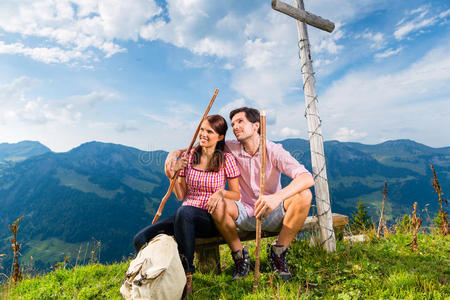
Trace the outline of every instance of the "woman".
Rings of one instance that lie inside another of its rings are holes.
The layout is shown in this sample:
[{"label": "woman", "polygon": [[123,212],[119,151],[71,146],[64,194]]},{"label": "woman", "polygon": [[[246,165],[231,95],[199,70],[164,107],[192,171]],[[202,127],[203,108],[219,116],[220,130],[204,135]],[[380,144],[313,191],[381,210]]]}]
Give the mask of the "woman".
[{"label": "woman", "polygon": [[[171,179],[175,171],[181,170],[175,185],[174,191],[178,200],[184,200],[182,205],[177,211],[175,215],[167,218],[145,228],[136,235],[133,241],[136,251],[139,251],[141,247],[159,233],[174,235],[177,242],[180,255],[185,257],[187,261],[185,268],[187,279],[187,293],[190,294],[191,290],[192,274],[195,270],[193,263],[195,244],[195,238],[217,236],[218,232],[211,216],[208,212],[213,210],[219,201],[225,198],[238,200],[240,196],[238,177],[240,174],[234,158],[231,154],[224,152],[225,143],[224,139],[228,128],[225,119],[219,115],[210,115],[201,125],[199,133],[199,145],[187,155],[183,155],[177,162],[173,170],[166,170],[166,176]],[[229,190],[225,190],[225,183],[228,183]]]}]

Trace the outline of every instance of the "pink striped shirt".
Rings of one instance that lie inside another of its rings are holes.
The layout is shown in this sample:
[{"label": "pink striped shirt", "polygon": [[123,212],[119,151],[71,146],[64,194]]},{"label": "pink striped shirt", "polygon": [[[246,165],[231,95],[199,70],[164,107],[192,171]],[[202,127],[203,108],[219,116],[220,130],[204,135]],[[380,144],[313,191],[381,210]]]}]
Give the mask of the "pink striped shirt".
[{"label": "pink striped shirt", "polygon": [[[254,206],[259,197],[260,169],[260,155],[259,151],[252,156],[245,152],[241,143],[236,140],[228,140],[226,144],[225,150],[233,155],[236,160],[241,175],[239,178],[241,197],[241,201],[244,205],[249,217],[254,216]],[[290,153],[283,148],[281,144],[277,144],[270,141],[266,141],[266,150],[267,156],[266,160],[265,181],[265,195],[273,194],[282,189],[280,179],[282,173],[292,178],[304,173],[310,173],[296,159],[292,157]]]},{"label": "pink striped shirt", "polygon": [[207,210],[206,205],[212,194],[221,189],[225,189],[226,180],[240,176],[240,173],[234,158],[230,153],[225,153],[225,161],[223,167],[218,172],[199,170],[192,166],[193,156],[194,150],[192,150],[188,160],[188,164],[184,169],[180,170],[179,176],[186,177],[187,192],[182,205],[189,205]]}]

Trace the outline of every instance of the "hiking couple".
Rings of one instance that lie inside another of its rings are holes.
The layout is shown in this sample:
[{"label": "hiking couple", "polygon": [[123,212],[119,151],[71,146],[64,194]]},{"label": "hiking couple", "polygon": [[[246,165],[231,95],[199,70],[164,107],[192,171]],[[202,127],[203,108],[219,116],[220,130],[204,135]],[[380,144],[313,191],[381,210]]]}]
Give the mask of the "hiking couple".
[{"label": "hiking couple", "polygon": [[[250,267],[250,257],[247,247],[242,246],[237,231],[256,231],[256,217],[262,216],[262,230],[280,233],[274,245],[268,246],[268,255],[272,269],[278,273],[282,279],[289,280],[291,276],[286,261],[286,255],[290,244],[302,226],[309,212],[312,196],[309,188],[315,184],[310,173],[279,144],[267,141],[266,148],[265,193],[259,202],[260,154],[259,150],[260,116],[259,111],[253,108],[241,107],[230,112],[231,125],[237,140],[224,141],[228,125],[222,116],[210,115],[201,125],[198,138],[200,144],[187,154],[180,150],[169,153],[165,163],[165,173],[170,179],[176,170],[180,171],[174,190],[177,198],[184,201],[174,216],[169,217],[145,228],[136,235],[133,242],[137,252],[146,243],[159,233],[173,234],[178,244],[180,256],[186,261],[187,289],[189,294],[192,287],[192,274],[195,270],[193,263],[196,237],[213,237],[221,233],[231,249],[235,266],[233,280],[246,276]],[[281,188],[280,178],[282,173],[293,179],[285,188]],[[224,188],[228,182],[228,191]]]}]

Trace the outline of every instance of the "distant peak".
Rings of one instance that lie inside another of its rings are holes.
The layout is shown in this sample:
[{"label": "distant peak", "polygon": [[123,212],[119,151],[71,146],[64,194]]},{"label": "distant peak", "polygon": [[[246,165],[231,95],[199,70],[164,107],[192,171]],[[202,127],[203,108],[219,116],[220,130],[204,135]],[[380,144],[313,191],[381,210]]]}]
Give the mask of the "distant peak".
[{"label": "distant peak", "polygon": [[97,141],[90,141],[82,144],[77,147],[76,147],[69,151],[70,152],[87,151],[107,149],[131,149],[138,150],[134,148],[120,144],[112,143]]},{"label": "distant peak", "polygon": [[33,156],[40,155],[48,152],[52,152],[48,147],[37,141],[32,141],[27,140],[16,143],[0,143],[0,161],[20,161],[24,160]]},{"label": "distant peak", "polygon": [[430,147],[425,145],[409,139],[398,139],[396,140],[390,140],[380,143],[379,145],[399,146],[414,146],[425,147],[429,148]]}]

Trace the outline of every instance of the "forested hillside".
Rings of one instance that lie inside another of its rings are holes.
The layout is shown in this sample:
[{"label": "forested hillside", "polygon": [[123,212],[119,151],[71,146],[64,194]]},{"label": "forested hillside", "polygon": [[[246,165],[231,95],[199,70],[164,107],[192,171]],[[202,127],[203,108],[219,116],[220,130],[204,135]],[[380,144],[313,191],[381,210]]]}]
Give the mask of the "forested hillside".
[{"label": "forested hillside", "polygon": [[[25,265],[32,265],[39,269],[45,269],[66,257],[83,262],[88,261],[90,250],[99,251],[100,261],[105,262],[117,261],[134,253],[130,242],[137,231],[151,222],[160,200],[167,190],[169,182],[163,174],[163,165],[167,152],[161,151],[146,152],[122,145],[90,142],[64,153],[53,153],[43,145],[34,143],[35,148],[10,145],[7,156],[0,143],[0,154],[3,158],[22,157],[22,160],[5,161],[0,171],[0,254],[6,254],[0,261],[6,270],[11,264],[10,233],[7,226],[21,216],[25,216],[20,224],[19,242],[23,243],[22,260]],[[368,210],[375,218],[381,203],[383,182],[388,181],[388,199],[385,213],[388,221],[411,211],[413,202],[418,202],[420,214],[425,223],[433,218],[438,206],[437,199],[430,182],[432,175],[429,165],[434,163],[444,194],[450,189],[450,148],[432,148],[407,140],[397,140],[375,145],[368,145],[330,141],[325,143],[329,183],[333,212],[350,215],[360,197],[369,205]],[[308,141],[299,139],[280,141],[288,151],[311,171]],[[172,214],[180,204],[173,196],[167,203],[163,216]],[[285,184],[289,181],[284,176],[281,183]]]}]

